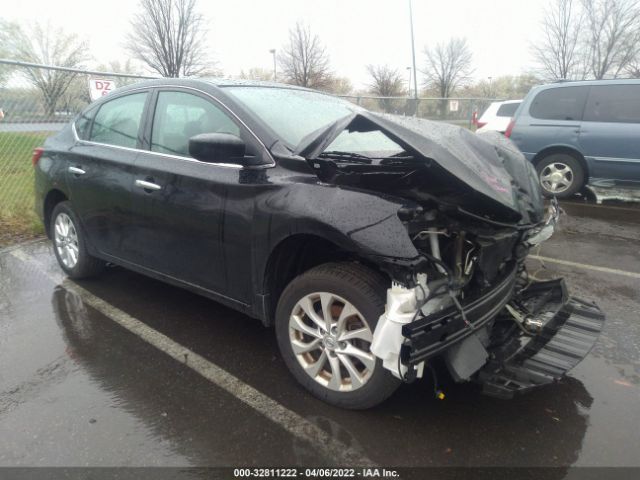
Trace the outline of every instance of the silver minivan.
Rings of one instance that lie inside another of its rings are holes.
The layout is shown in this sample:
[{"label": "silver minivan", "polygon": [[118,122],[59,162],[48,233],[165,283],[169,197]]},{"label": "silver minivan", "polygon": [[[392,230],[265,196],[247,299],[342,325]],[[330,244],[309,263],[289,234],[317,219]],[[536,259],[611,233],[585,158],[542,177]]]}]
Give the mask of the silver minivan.
[{"label": "silver minivan", "polygon": [[580,190],[585,184],[608,186],[616,184],[640,185],[640,79],[563,82],[536,87],[531,90],[516,113],[504,135],[510,137],[529,160],[535,165],[543,191],[547,196],[568,197]]}]

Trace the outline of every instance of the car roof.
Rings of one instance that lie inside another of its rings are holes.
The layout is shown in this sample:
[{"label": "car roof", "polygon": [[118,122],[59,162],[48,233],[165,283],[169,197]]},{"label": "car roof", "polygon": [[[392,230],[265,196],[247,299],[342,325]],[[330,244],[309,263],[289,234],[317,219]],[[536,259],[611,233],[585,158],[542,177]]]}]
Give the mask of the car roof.
[{"label": "car roof", "polygon": [[143,87],[147,86],[151,87],[164,85],[187,86],[193,86],[197,84],[204,84],[219,88],[236,86],[243,87],[260,87],[307,91],[331,95],[331,94],[299,86],[276,82],[242,79],[236,79],[212,77],[184,77],[180,78],[160,78],[140,81],[133,84],[121,87],[117,91],[122,92],[130,89]]},{"label": "car roof", "polygon": [[214,85],[220,87],[237,86],[260,87],[283,88],[288,89],[299,90],[316,91],[311,89],[295,85],[287,84],[278,82],[257,80],[245,79],[215,78],[217,77],[204,77],[197,79]]},{"label": "car roof", "polygon": [[538,87],[540,89],[554,88],[558,88],[572,86],[581,86],[604,85],[615,85],[636,84],[640,84],[640,79],[606,79],[604,80],[586,80],[570,81],[560,80],[553,83],[545,84]]}]

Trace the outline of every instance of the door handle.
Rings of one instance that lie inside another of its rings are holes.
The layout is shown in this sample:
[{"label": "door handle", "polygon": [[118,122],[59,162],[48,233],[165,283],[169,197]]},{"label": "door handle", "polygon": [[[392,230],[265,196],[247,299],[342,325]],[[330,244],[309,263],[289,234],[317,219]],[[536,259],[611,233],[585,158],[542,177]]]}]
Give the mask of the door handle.
[{"label": "door handle", "polygon": [[143,180],[137,179],[135,181],[135,185],[146,190],[152,190],[154,191],[161,190],[161,186],[151,182]]},{"label": "door handle", "polygon": [[75,175],[84,175],[86,172],[82,168],[70,166],[68,169],[69,172]]}]

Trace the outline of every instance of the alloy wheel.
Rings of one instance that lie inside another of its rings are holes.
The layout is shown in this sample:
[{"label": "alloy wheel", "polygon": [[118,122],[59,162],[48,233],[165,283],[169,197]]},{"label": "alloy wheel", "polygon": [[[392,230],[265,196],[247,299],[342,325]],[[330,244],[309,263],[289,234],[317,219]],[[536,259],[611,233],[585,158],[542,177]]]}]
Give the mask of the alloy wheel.
[{"label": "alloy wheel", "polygon": [[559,194],[569,189],[574,181],[574,172],[567,164],[560,162],[554,162],[544,167],[540,174],[540,182],[543,188],[552,194]]},{"label": "alloy wheel", "polygon": [[76,229],[70,217],[65,213],[61,213],[55,218],[54,229],[54,242],[56,250],[60,259],[66,268],[70,269],[74,268],[78,261],[79,250],[78,237]]},{"label": "alloy wheel", "polygon": [[317,292],[305,296],[297,302],[292,311],[289,321],[289,338],[293,352],[305,372],[317,382],[331,390],[345,392],[357,390],[366,384],[371,377],[376,364],[376,357],[369,351],[374,334],[361,313],[351,303],[336,295],[326,292]]}]

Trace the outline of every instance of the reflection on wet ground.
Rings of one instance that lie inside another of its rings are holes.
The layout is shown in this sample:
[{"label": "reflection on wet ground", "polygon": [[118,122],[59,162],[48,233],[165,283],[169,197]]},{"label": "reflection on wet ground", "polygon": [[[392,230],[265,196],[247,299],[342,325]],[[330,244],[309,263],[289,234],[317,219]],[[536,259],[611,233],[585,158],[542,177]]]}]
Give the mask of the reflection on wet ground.
[{"label": "reflection on wet ground", "polygon": [[[531,268],[540,279],[563,274],[575,295],[597,301],[608,316],[605,329],[593,352],[563,382],[507,402],[482,396],[475,385],[445,384],[446,400],[435,400],[430,380],[405,386],[381,407],[365,412],[344,411],[326,405],[307,395],[291,378],[280,360],[273,332],[257,322],[207,299],[115,267],[98,279],[80,283],[86,290],[224,369],[380,465],[491,466],[640,465],[640,279],[531,260]],[[298,439],[239,400],[96,311],[43,272],[60,275],[46,242],[23,247],[22,251],[39,264],[24,261],[9,252],[0,253],[0,397],[0,465],[310,465],[333,464],[314,443]],[[538,254],[543,256],[640,273],[640,210],[568,204],[559,231]],[[557,478],[564,478],[563,470],[557,470]]]}]

